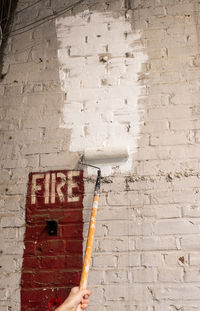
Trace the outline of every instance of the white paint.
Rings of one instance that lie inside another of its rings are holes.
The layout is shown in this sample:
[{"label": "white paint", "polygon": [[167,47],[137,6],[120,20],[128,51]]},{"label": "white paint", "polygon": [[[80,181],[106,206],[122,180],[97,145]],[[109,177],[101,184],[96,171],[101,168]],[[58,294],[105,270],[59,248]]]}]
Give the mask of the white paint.
[{"label": "white paint", "polygon": [[49,191],[50,179],[50,174],[48,173],[46,174],[45,175],[45,202],[43,203],[48,204],[49,204],[49,199],[50,195]]},{"label": "white paint", "polygon": [[[141,34],[137,31],[133,32],[131,24],[122,17],[115,19],[111,13],[93,13],[85,12],[78,15],[58,18],[56,22],[57,34],[59,43],[58,56],[60,66],[59,73],[63,91],[66,93],[66,99],[63,111],[63,120],[60,126],[71,129],[71,134],[70,151],[75,152],[83,153],[89,149],[103,149],[114,148],[120,150],[128,147],[129,153],[129,157],[122,161],[117,159],[108,162],[100,160],[96,162],[96,166],[100,166],[104,175],[108,175],[116,171],[126,172],[131,170],[132,160],[131,154],[136,153],[140,127],[139,128],[140,118],[138,108],[138,99],[141,94],[141,87],[138,81],[138,74],[141,70],[141,64],[145,62],[147,58],[140,44],[138,44]],[[89,173],[95,172],[92,168]]]},{"label": "white paint", "polygon": [[[78,177],[80,173],[79,171],[68,171],[65,176],[65,174],[61,172],[55,173],[37,174],[33,174],[32,176],[31,187],[31,204],[34,205],[36,204],[36,199],[38,194],[38,190],[43,192],[38,195],[40,196],[42,195],[44,199],[44,204],[55,204],[56,193],[61,203],[62,203],[66,201],[64,200],[67,200],[67,202],[78,202],[80,199],[79,194],[75,195],[73,189],[75,188],[79,188],[79,187],[78,183],[74,180],[74,177]],[[65,196],[63,192],[63,188],[66,184],[67,186],[67,197]],[[44,184],[44,192],[41,185],[38,180],[42,180],[42,184]],[[51,193],[49,190],[51,187]]]},{"label": "white paint", "polygon": [[125,146],[125,148],[122,148],[122,146],[120,146],[115,148],[111,147],[111,148],[109,147],[105,149],[103,148],[93,149],[89,149],[85,150],[84,157],[86,162],[90,163],[91,162],[96,162],[100,161],[101,163],[105,161],[105,160],[111,162],[114,160],[117,161],[121,161],[126,159],[127,157],[128,159],[128,150]]},{"label": "white paint", "polygon": [[55,192],[56,180],[56,174],[54,173],[52,173],[51,184],[51,203],[54,204],[55,204],[55,200],[56,196]]},{"label": "white paint", "polygon": [[57,177],[60,178],[61,178],[61,179],[60,183],[57,183],[56,188],[58,196],[60,200],[60,202],[64,202],[65,200],[64,193],[63,195],[62,188],[65,186],[66,182],[66,178],[65,174],[61,173],[57,173]]},{"label": "white paint", "polygon": [[36,192],[41,190],[41,185],[37,185],[37,181],[38,179],[42,179],[44,178],[44,174],[34,174],[32,177],[31,195],[31,204],[36,204]]},{"label": "white paint", "polygon": [[68,173],[68,199],[67,197],[69,203],[70,202],[78,202],[80,200],[79,196],[75,196],[73,193],[73,189],[75,188],[79,188],[78,183],[74,181],[74,177],[78,177],[79,176],[79,172],[75,171],[71,171],[69,172]]},{"label": "white paint", "polygon": [[98,201],[94,201],[93,204],[93,208],[96,209],[98,208]]}]

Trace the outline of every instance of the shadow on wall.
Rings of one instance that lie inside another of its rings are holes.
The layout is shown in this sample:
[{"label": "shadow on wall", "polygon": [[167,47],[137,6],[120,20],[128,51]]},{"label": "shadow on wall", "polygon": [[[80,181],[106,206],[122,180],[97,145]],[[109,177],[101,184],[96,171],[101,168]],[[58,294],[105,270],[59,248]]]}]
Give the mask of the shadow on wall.
[{"label": "shadow on wall", "polygon": [[6,46],[8,37],[9,37],[10,32],[12,23],[18,0],[15,1],[11,0],[7,0],[5,1],[1,1],[0,14],[0,81],[3,79],[4,75],[2,74],[3,62],[3,58],[5,51]]}]

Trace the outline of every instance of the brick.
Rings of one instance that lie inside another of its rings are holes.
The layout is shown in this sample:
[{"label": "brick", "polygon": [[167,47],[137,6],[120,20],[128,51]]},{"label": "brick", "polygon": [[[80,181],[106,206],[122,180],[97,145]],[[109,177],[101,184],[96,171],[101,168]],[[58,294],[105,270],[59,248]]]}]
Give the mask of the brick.
[{"label": "brick", "polygon": [[118,238],[116,239],[105,239],[100,241],[100,247],[101,251],[106,252],[111,252],[115,253],[116,252],[127,251],[128,249],[128,240],[125,238]]},{"label": "brick", "polygon": [[148,175],[152,176],[160,174],[161,172],[165,174],[170,173],[168,172],[173,172],[179,168],[180,168],[181,164],[182,163],[178,163],[177,165],[177,161],[174,159],[170,159],[167,157],[156,160],[153,160],[149,161],[148,159],[144,161],[139,161],[139,162],[136,168],[136,171],[138,175]]},{"label": "brick", "polygon": [[[141,234],[148,235],[150,234],[152,230],[151,225],[150,223],[131,223],[123,221],[124,222],[117,221],[116,220],[114,224],[112,220],[111,222],[104,222],[101,226],[106,229],[108,236],[118,236],[118,237],[122,236],[141,235]],[[99,224],[98,227],[100,226]]]},{"label": "brick", "polygon": [[[114,309],[120,308],[121,311],[125,311],[127,308],[127,303],[125,302],[119,302],[117,303],[113,301],[110,301],[109,303],[108,301],[104,307],[106,311],[110,311]],[[132,309],[132,308],[131,306],[131,311],[135,311],[137,309]]]},{"label": "brick", "polygon": [[170,235],[181,234],[198,234],[199,232],[199,225],[198,223],[196,224],[193,222],[186,220],[179,220],[175,219],[177,220],[160,220],[156,222],[155,222],[153,231],[154,229],[155,234],[160,235],[167,235],[172,234]]},{"label": "brick", "polygon": [[81,266],[82,268],[82,260],[83,262],[82,256],[75,254],[77,255],[71,255],[69,254],[66,258],[66,264],[68,268],[73,269],[80,269]]},{"label": "brick", "polygon": [[153,289],[154,295],[156,299],[169,299],[172,301],[180,301],[180,298],[182,301],[193,300],[199,300],[199,289],[197,286],[193,285],[180,285],[180,283],[178,287],[177,285],[171,286],[164,286],[156,287]]},{"label": "brick", "polygon": [[2,250],[4,254],[9,255],[22,255],[23,251],[23,243],[18,242],[14,240],[12,241],[14,242],[7,242],[6,245],[2,245],[1,250]]},{"label": "brick", "polygon": [[8,294],[6,290],[7,289],[2,289],[4,288],[0,289],[0,299],[2,300],[6,300],[7,296],[8,298]]},{"label": "brick", "polygon": [[16,262],[19,256],[15,255],[14,256],[12,255],[3,255],[1,258],[1,266],[6,273],[10,273],[17,272],[17,267]]},{"label": "brick", "polygon": [[[154,307],[155,311],[166,311],[170,310],[171,306],[171,303],[168,304],[167,302],[160,302],[156,304],[155,305]],[[174,301],[173,304],[174,305],[175,305]]]},{"label": "brick", "polygon": [[1,173],[1,179],[0,183],[3,183],[4,184],[9,182],[10,178],[9,171],[7,170],[2,170]]},{"label": "brick", "polygon": [[26,185],[21,183],[12,183],[14,184],[9,183],[9,186],[5,187],[4,188],[7,195],[23,195],[25,193],[25,189]]},{"label": "brick", "polygon": [[153,134],[150,139],[150,143],[152,146],[157,145],[178,145],[188,144],[190,143],[190,139],[187,132],[183,132],[179,131],[173,132],[167,131],[169,132],[165,132],[161,134],[163,135],[157,135],[153,136]]},{"label": "brick", "polygon": [[162,205],[155,205],[157,206],[151,205],[147,205],[145,206],[141,209],[138,208],[137,211],[138,216],[142,214],[143,216],[148,217],[154,217],[160,219],[168,218],[166,219],[173,218],[180,218],[182,214],[182,213],[181,209],[182,205],[175,204],[169,205],[171,204],[164,204]]},{"label": "brick", "polygon": [[93,257],[93,266],[96,267],[105,267],[105,263],[106,261],[106,266],[109,267],[115,267],[117,263],[117,256],[110,254],[102,254],[104,255],[99,254],[94,256]]},{"label": "brick", "polygon": [[22,86],[13,86],[13,85],[11,86],[7,85],[6,87],[5,85],[4,92],[4,96],[8,97],[12,96],[11,97],[15,98],[16,96],[20,96],[22,92]]},{"label": "brick", "polygon": [[0,229],[2,237],[3,238],[9,240],[14,240],[18,237],[17,236],[18,231],[16,227],[9,226],[9,227],[2,228]]},{"label": "brick", "polygon": [[177,146],[171,146],[171,155],[170,155],[172,159],[193,159],[198,157],[198,153],[199,149],[198,145],[186,145],[182,146],[181,145]]},{"label": "brick", "polygon": [[182,120],[178,119],[176,120],[171,120],[170,123],[170,129],[173,130],[179,131],[182,130],[194,129],[196,128],[195,123],[195,121],[186,119]]},{"label": "brick", "polygon": [[[194,188],[199,186],[200,182],[200,180],[198,176],[198,174],[197,172],[197,176],[189,176],[190,173],[188,171],[188,175],[187,177],[187,172],[185,172],[186,177],[182,176],[181,178],[178,178],[173,181],[173,185],[174,189],[185,189],[189,187],[190,188]],[[195,172],[192,174],[195,175]]]},{"label": "brick", "polygon": [[75,254],[80,253],[80,249],[81,251],[83,246],[82,247],[83,242],[82,244],[82,239],[80,240],[77,239],[73,240],[68,240],[66,244],[66,251],[70,254],[77,253]]},{"label": "brick", "polygon": [[127,300],[128,298],[128,290],[127,292],[128,287],[126,286],[110,285],[109,286],[105,286],[105,296],[107,301],[118,300],[118,301],[123,300]]},{"label": "brick", "polygon": [[192,267],[193,265],[195,266],[199,266],[200,262],[200,257],[198,252],[191,252],[189,256],[189,263]]},{"label": "brick", "polygon": [[125,182],[123,177],[121,178],[122,177],[114,178],[114,179],[107,177],[109,178],[104,177],[106,178],[102,180],[101,188],[101,192],[106,192],[106,193],[113,190],[113,186],[114,187],[116,191],[120,191],[125,188]]},{"label": "brick", "polygon": [[120,206],[133,205],[133,206],[138,204],[139,203],[141,204],[142,202],[146,204],[148,204],[148,197],[144,194],[133,191],[131,192],[125,192],[122,194],[121,192],[120,194],[116,193],[114,196],[113,193],[109,193],[108,196],[108,205]]},{"label": "brick", "polygon": [[188,236],[181,237],[181,247],[185,250],[198,250],[200,247],[200,237],[197,235],[195,235],[195,239],[193,235],[186,235]]},{"label": "brick", "polygon": [[33,129],[27,129],[22,131],[20,130],[13,132],[8,133],[9,137],[10,136],[20,144],[30,143],[35,142],[40,142],[41,132],[41,130]]},{"label": "brick", "polygon": [[195,268],[186,268],[184,275],[184,278],[185,282],[199,282],[200,279],[199,270]]},{"label": "brick", "polygon": [[21,217],[16,218],[16,216],[4,216],[6,217],[2,217],[1,220],[1,225],[3,228],[10,227],[19,227],[24,225],[24,219]]},{"label": "brick", "polygon": [[46,224],[43,219],[43,223],[39,225],[29,226],[27,224],[26,228],[25,239],[27,239],[29,241],[38,241],[38,240],[42,233],[46,231]]},{"label": "brick", "polygon": [[129,299],[135,303],[140,304],[142,304],[145,299],[146,303],[151,305],[152,303],[152,297],[150,292],[147,286],[140,284],[142,285],[129,285],[128,290]]},{"label": "brick", "polygon": [[187,307],[182,310],[186,311],[186,308],[187,308],[188,311],[197,311],[198,310],[198,306],[187,306]]},{"label": "brick", "polygon": [[159,253],[143,253],[141,256],[141,264],[142,266],[151,267],[158,267],[163,266],[164,262],[161,254]]},{"label": "brick", "polygon": [[32,242],[33,241],[29,242],[31,241],[26,241],[24,244],[24,248],[25,250],[27,255],[35,255],[36,253],[36,243]]},{"label": "brick", "polygon": [[199,206],[194,204],[192,206],[190,205],[183,206],[183,215],[187,217],[187,216],[190,217],[199,217]]},{"label": "brick", "polygon": [[131,267],[140,266],[140,254],[138,253],[128,251],[130,252],[123,254],[119,254],[118,259],[118,266],[122,268],[123,267]]},{"label": "brick", "polygon": [[136,249],[139,250],[176,250],[177,247],[175,241],[174,237],[162,237],[164,238],[156,237],[143,237],[145,238],[141,238],[136,241]]},{"label": "brick", "polygon": [[39,160],[38,156],[34,156],[29,157],[25,158],[27,159],[21,158],[12,160],[1,160],[3,168],[7,169],[22,168],[29,167],[33,168],[38,167]]},{"label": "brick", "polygon": [[[46,271],[42,272],[42,271],[33,276],[32,286],[33,288],[47,287],[58,286],[62,284],[64,286],[73,286],[77,285],[78,281],[77,276],[77,272],[67,271],[69,272],[63,271],[59,273],[58,271],[51,271],[51,273],[48,272],[50,271]],[[28,280],[30,281],[29,277]]]},{"label": "brick", "polygon": [[88,281],[89,284],[97,286],[103,284],[104,282],[104,271],[94,270],[95,269],[90,269],[90,271]]},{"label": "brick", "polygon": [[182,266],[187,265],[189,261],[188,257],[188,253],[180,251],[178,252],[169,253],[165,252],[163,255],[165,264],[168,266]]},{"label": "brick", "polygon": [[62,225],[61,230],[62,230],[62,234],[61,232],[63,238],[68,238],[66,239],[73,238],[81,238],[82,236],[82,227],[80,222],[80,224],[79,226],[76,222],[76,224],[70,224]]},{"label": "brick", "polygon": [[5,275],[1,274],[0,278],[1,284],[5,284],[4,285],[7,290],[9,285],[10,287],[9,289],[10,291],[16,289],[16,287],[20,282],[20,280],[21,276],[19,272],[16,272],[11,274],[8,276],[9,275]]},{"label": "brick", "polygon": [[34,277],[32,272],[27,273],[23,272],[22,276],[21,283],[22,288],[32,288],[34,285]]},{"label": "brick", "polygon": [[36,244],[36,250],[38,255],[47,255],[58,254],[62,254],[63,250],[66,249],[65,242],[66,241],[60,240],[49,240],[41,242],[40,242]]},{"label": "brick", "polygon": [[189,119],[191,115],[191,111],[190,111],[189,107],[182,105],[184,106],[176,106],[159,108],[149,109],[149,116],[150,120],[156,120],[169,119],[167,120],[176,119]]},{"label": "brick", "polygon": [[[93,294],[93,298],[91,294],[90,299],[90,305],[95,305],[97,304],[97,301],[101,301],[102,301],[103,298],[104,288],[103,286],[92,286],[90,287]],[[96,298],[97,300],[96,302]]]},{"label": "brick", "polygon": [[27,268],[28,269],[34,269],[39,267],[39,262],[38,258],[32,256],[28,256],[23,258],[23,263]]},{"label": "brick", "polygon": [[38,224],[44,224],[44,218],[46,219],[50,219],[54,218],[58,220],[60,226],[59,227],[63,224],[70,223],[82,223],[82,215],[81,210],[77,210],[65,211],[63,214],[63,210],[52,211],[48,211],[48,213],[43,210],[42,210],[36,214],[30,213],[27,210],[27,215],[26,215],[28,223],[31,224],[37,225]]},{"label": "brick", "polygon": [[177,282],[182,282],[183,280],[183,268],[179,267],[180,268],[165,268],[159,269],[158,274],[158,280],[162,282],[168,282],[172,283]]},{"label": "brick", "polygon": [[152,194],[151,197],[151,202],[154,204],[164,204],[171,203],[169,204],[189,203],[196,204],[194,203],[198,201],[198,193],[196,192],[192,189],[184,189],[184,199],[182,193],[182,191],[181,190],[171,191],[160,191],[159,194]]},{"label": "brick", "polygon": [[[77,162],[77,156],[75,155],[71,155],[67,157],[66,153],[64,152],[60,153],[48,154],[41,154],[40,159],[40,165],[43,167],[53,167],[57,168],[62,167],[69,168],[70,170],[71,166],[71,161]],[[58,149],[57,151],[59,151]]]},{"label": "brick", "polygon": [[49,154],[56,153],[60,150],[59,149],[58,143],[53,143],[51,144],[40,144],[38,147],[38,144],[28,144],[23,146],[22,150],[22,154],[26,155],[41,154]]},{"label": "brick", "polygon": [[169,122],[167,120],[163,121],[159,120],[155,120],[152,124],[152,122],[145,122],[143,128],[142,127],[142,132],[149,133],[162,132],[169,129]]},{"label": "brick", "polygon": [[109,270],[105,271],[105,284],[111,283],[109,284],[116,283],[117,283],[121,285],[122,284],[127,283],[129,282],[128,277],[128,271],[124,270],[116,269],[111,269],[113,270]]},{"label": "brick", "polygon": [[56,129],[58,124],[57,120],[56,118],[51,116],[51,117],[39,119],[35,120],[36,119],[28,119],[22,120],[23,128],[26,129],[26,128],[30,129],[34,127],[41,128]]},{"label": "brick", "polygon": [[105,221],[122,220],[128,220],[129,218],[129,209],[125,207],[114,207],[116,206],[108,207],[103,206],[99,208],[98,213],[98,218],[102,220],[100,221]]},{"label": "brick", "polygon": [[136,283],[141,283],[156,282],[157,280],[157,272],[156,268],[137,268],[139,269],[134,269],[134,271],[132,271],[133,282]]},{"label": "brick", "polygon": [[166,146],[146,146],[144,147],[139,147],[136,155],[136,159],[139,161],[145,160],[149,160],[166,159],[170,159],[170,147]]}]

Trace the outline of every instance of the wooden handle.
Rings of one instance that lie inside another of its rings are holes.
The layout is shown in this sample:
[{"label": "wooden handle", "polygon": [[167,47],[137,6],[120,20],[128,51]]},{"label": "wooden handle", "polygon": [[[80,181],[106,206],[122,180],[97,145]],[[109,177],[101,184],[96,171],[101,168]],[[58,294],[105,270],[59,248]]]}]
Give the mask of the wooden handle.
[{"label": "wooden handle", "polygon": [[[87,288],[87,284],[89,271],[91,258],[92,253],[92,249],[94,237],[95,227],[96,223],[97,207],[98,209],[99,194],[95,194],[93,200],[92,214],[91,215],[89,228],[88,233],[87,243],[86,248],[84,262],[81,276],[80,285],[80,289],[82,290]],[[81,305],[78,305],[76,311],[80,311],[82,310]]]}]

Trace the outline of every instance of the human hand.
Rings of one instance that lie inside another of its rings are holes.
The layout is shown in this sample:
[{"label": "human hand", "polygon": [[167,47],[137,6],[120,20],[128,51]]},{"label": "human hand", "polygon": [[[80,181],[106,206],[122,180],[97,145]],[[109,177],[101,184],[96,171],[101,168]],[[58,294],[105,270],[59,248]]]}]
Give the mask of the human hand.
[{"label": "human hand", "polygon": [[82,309],[86,309],[88,305],[89,301],[89,297],[91,294],[92,293],[88,290],[80,290],[79,287],[76,287],[72,288],[70,293],[66,300],[54,311],[75,311],[77,306],[81,303],[81,305]]}]

